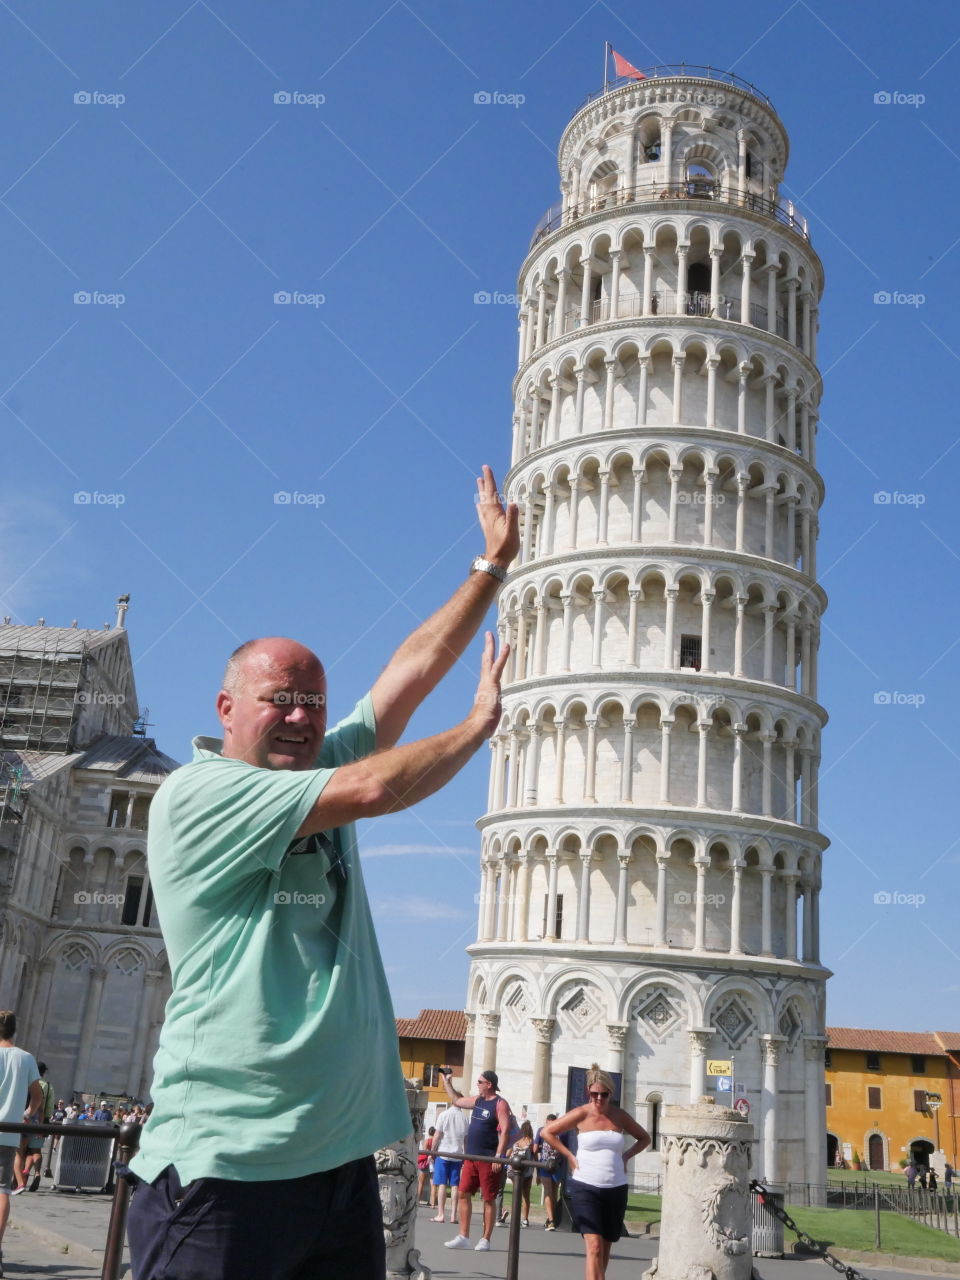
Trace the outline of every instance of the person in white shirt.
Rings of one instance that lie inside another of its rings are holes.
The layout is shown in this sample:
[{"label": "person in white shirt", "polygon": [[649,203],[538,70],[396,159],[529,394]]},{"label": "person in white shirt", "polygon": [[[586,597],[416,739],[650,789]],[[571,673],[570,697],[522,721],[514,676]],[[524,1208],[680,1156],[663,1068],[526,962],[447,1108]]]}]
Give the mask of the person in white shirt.
[{"label": "person in white shirt", "polygon": [[[14,1045],[13,1038],[16,1028],[16,1015],[12,1010],[0,1011],[0,1123],[31,1123],[39,1120],[43,1102],[38,1065],[32,1055]],[[20,1146],[20,1134],[0,1131],[0,1243],[8,1221],[15,1159]],[[3,1276],[2,1251],[0,1251],[0,1277]]]},{"label": "person in white shirt", "polygon": [[469,1117],[465,1111],[455,1106],[449,1106],[437,1116],[434,1149],[438,1153],[435,1159],[433,1181],[438,1193],[437,1214],[431,1221],[439,1223],[444,1222],[447,1187],[451,1187],[452,1195],[450,1222],[456,1223],[459,1205],[459,1183],[462,1160],[446,1159],[443,1152],[463,1152],[469,1121]]},{"label": "person in white shirt", "polygon": [[[584,1239],[586,1250],[585,1280],[605,1280],[611,1247],[621,1236],[628,1195],[626,1163],[650,1144],[650,1136],[636,1120],[613,1102],[615,1089],[611,1077],[594,1062],[587,1076],[588,1104],[572,1109],[543,1128],[541,1138],[568,1160],[570,1172],[567,1184],[567,1195],[574,1220]],[[578,1135],[576,1156],[560,1139],[560,1134],[575,1129]],[[624,1132],[637,1140],[624,1151]]]}]

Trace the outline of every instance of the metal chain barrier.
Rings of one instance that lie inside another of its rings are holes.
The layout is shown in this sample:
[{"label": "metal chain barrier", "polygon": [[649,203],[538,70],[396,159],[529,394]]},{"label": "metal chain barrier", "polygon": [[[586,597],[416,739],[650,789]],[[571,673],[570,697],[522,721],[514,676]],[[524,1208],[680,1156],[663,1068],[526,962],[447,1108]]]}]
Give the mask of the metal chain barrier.
[{"label": "metal chain barrier", "polygon": [[826,1247],[801,1230],[789,1214],[769,1197],[769,1191],[759,1182],[753,1179],[748,1188],[757,1194],[762,1205],[792,1231],[807,1248],[835,1270],[843,1274],[847,1280],[870,1280],[865,1275],[852,1266],[844,1262],[829,1252]]}]

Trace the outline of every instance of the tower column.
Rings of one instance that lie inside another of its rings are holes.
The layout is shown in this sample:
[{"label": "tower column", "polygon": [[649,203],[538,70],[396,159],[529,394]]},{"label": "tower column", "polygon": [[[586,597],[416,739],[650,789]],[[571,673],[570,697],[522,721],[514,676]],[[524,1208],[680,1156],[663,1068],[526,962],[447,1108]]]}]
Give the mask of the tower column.
[{"label": "tower column", "polygon": [[634,668],[637,664],[637,633],[638,611],[639,602],[643,594],[638,590],[628,590],[629,602],[627,652],[626,665]]},{"label": "tower column", "polygon": [[483,870],[481,896],[481,914],[480,941],[486,942],[494,940],[496,928],[497,878],[496,864],[489,858],[483,863]]},{"label": "tower column", "polygon": [[546,598],[541,595],[536,604],[536,621],[533,674],[538,676],[544,674],[545,670],[546,652],[549,618],[548,602]]},{"label": "tower column", "polygon": [[624,716],[624,735],[623,758],[621,764],[620,793],[620,802],[626,804],[632,804],[633,780],[633,736],[634,722],[632,717]]},{"label": "tower column", "polygon": [[551,1018],[531,1018],[530,1022],[534,1032],[534,1058],[531,1102],[547,1104],[550,1100],[551,1049],[552,1033],[557,1019]]},{"label": "tower column", "polygon": [[644,472],[642,468],[634,468],[633,473],[634,482],[633,495],[633,504],[631,514],[631,541],[638,546],[642,540],[642,491]]},{"label": "tower column", "polygon": [[577,533],[579,509],[579,480],[578,476],[571,476],[568,481],[570,489],[570,501],[569,524],[570,528],[569,541],[569,550],[575,550],[577,546]]},{"label": "tower column", "polygon": [[662,181],[669,186],[673,182],[672,161],[673,134],[674,122],[672,117],[663,117],[661,123],[661,157],[663,172]]},{"label": "tower column", "polygon": [[747,725],[743,723],[733,724],[734,740],[734,750],[732,774],[732,802],[731,807],[734,812],[743,812],[742,783],[743,749],[744,739],[747,732]]},{"label": "tower column", "polygon": [[826,1138],[826,1111],[824,1083],[824,1050],[826,1046],[826,1038],[819,1036],[804,1036],[805,1067],[805,1181],[815,1185],[823,1183],[826,1164],[825,1142]]},{"label": "tower column", "polygon": [[577,366],[574,370],[576,381],[575,424],[575,431],[578,436],[583,433],[583,426],[585,391],[587,371],[584,366]]},{"label": "tower column", "polygon": [[561,718],[555,722],[556,736],[556,749],[554,775],[555,785],[554,798],[554,804],[559,805],[563,803],[564,789],[563,785],[566,721]]},{"label": "tower column", "polygon": [[99,966],[91,969],[84,1007],[79,1049],[77,1055],[73,1088],[74,1092],[88,1091],[92,1082],[88,1080],[90,1061],[98,1022],[107,970]]},{"label": "tower column", "polygon": [[773,955],[772,936],[772,903],[771,882],[773,874],[773,867],[762,866],[758,868],[761,876],[761,954],[768,956]]},{"label": "tower column", "polygon": [[773,658],[774,624],[778,609],[776,605],[764,605],[762,610],[764,625],[763,674],[764,681],[773,682]]},{"label": "tower column", "polygon": [[605,590],[601,588],[593,591],[594,608],[592,644],[592,668],[601,669],[602,640],[604,620],[603,615],[603,607],[606,595]]},{"label": "tower column", "polygon": [[541,539],[542,546],[540,552],[541,556],[550,556],[553,552],[554,525],[555,519],[555,505],[556,493],[553,485],[549,484],[544,485],[545,503]]},{"label": "tower column", "polygon": [[733,888],[731,906],[730,937],[730,953],[736,955],[741,953],[742,949],[742,877],[744,865],[740,860],[736,860],[732,863],[733,879]]},{"label": "tower column", "polygon": [[763,816],[772,817],[772,748],[775,741],[775,735],[768,733],[760,735],[763,749],[762,778],[762,791],[761,810]]},{"label": "tower column", "polygon": [[672,466],[669,470],[670,486],[670,491],[668,525],[668,542],[677,543],[677,533],[679,498],[679,485],[682,475],[682,469]]},{"label": "tower column", "polygon": [[755,255],[751,253],[744,253],[741,260],[742,264],[740,319],[742,324],[751,324],[751,270]]},{"label": "tower column", "polygon": [[706,428],[716,428],[716,374],[720,362],[718,357],[709,357],[705,363],[707,370],[707,385]]},{"label": "tower column", "polygon": [[500,1014],[485,1012],[480,1015],[483,1037],[483,1070],[496,1070],[497,1046],[500,1019]]},{"label": "tower column", "polygon": [[778,1070],[785,1041],[783,1036],[764,1034],[760,1037],[763,1066],[763,1075],[760,1130],[761,1134],[762,1178],[766,1185],[771,1186],[777,1183],[779,1171],[778,1150]]},{"label": "tower column", "polygon": [[718,247],[711,247],[710,251],[711,269],[710,298],[710,313],[713,317],[718,315],[720,308],[720,262],[722,250]]},{"label": "tower column", "polygon": [[619,304],[622,250],[612,249],[609,254],[611,261],[610,296],[609,305],[609,319],[618,319],[620,314]]},{"label": "tower column", "polygon": [[627,938],[628,878],[628,870],[631,857],[629,849],[618,852],[618,862],[619,866],[616,902],[615,931],[614,944],[626,944]]},{"label": "tower column", "polygon": [[558,941],[556,930],[558,878],[559,850],[547,850],[548,874],[547,917],[544,939],[548,941]]},{"label": "tower column", "polygon": [[714,511],[716,505],[715,484],[718,474],[716,470],[705,469],[703,474],[704,482],[704,501],[703,544],[705,548],[713,545],[713,533]]},{"label": "tower column", "polygon": [[608,1064],[607,1069],[611,1074],[624,1076],[624,1065],[626,1038],[630,1026],[625,1023],[607,1023],[606,1027],[608,1038]]},{"label": "tower column", "polygon": [[659,799],[659,805],[667,805],[671,803],[669,798],[670,784],[670,754],[671,739],[670,732],[675,722],[673,718],[663,717],[661,721],[661,753]]},{"label": "tower column", "polygon": [[585,257],[581,262],[583,272],[582,281],[580,319],[581,328],[587,326],[590,322],[590,300],[593,262],[591,258]]},{"label": "tower column", "polygon": [[540,747],[542,735],[542,727],[539,723],[535,722],[528,726],[528,742],[525,761],[524,804],[528,806],[537,805],[537,785]]},{"label": "tower column", "polygon": [[796,890],[798,877],[795,872],[783,871],[785,910],[785,937],[784,958],[788,960],[797,960],[797,937],[796,918],[797,896]]},{"label": "tower column", "polygon": [[595,788],[596,762],[596,734],[598,722],[597,717],[587,717],[585,721],[587,728],[587,736],[585,770],[584,803],[596,803]]},{"label": "tower column", "polygon": [[522,850],[519,855],[516,870],[512,937],[520,944],[526,943],[528,939],[529,895],[529,855]]},{"label": "tower column", "polygon": [[642,315],[646,317],[653,314],[652,303],[655,247],[644,244],[644,259],[643,289],[642,300]]},{"label": "tower column", "polygon": [[550,392],[550,404],[547,423],[546,442],[551,444],[557,440],[559,432],[560,380],[556,375],[550,374],[547,381]]},{"label": "tower column", "polygon": [[681,317],[687,313],[687,302],[688,259],[689,245],[678,245],[676,250],[677,256],[677,288],[675,314]]},{"label": "tower column", "polygon": [[601,484],[599,503],[598,536],[597,541],[598,545],[603,546],[607,545],[608,538],[609,506],[610,471],[605,469],[599,472]]},{"label": "tower column", "polygon": [[690,1050],[690,1090],[689,1103],[697,1104],[706,1091],[706,1057],[715,1031],[711,1028],[695,1028],[688,1031],[688,1039]]},{"label": "tower column", "polygon": [[701,673],[709,673],[711,669],[710,653],[711,647],[711,633],[712,605],[715,599],[715,590],[701,591],[701,662],[700,669]]},{"label": "tower column", "polygon": [[698,857],[694,859],[696,875],[694,949],[698,952],[705,951],[705,921],[706,899],[706,876],[709,865],[709,859]]},{"label": "tower column", "polygon": [[672,398],[673,410],[672,423],[678,426],[682,421],[683,370],[686,358],[684,354],[673,355],[673,394]]},{"label": "tower column", "polygon": [[776,310],[777,304],[776,291],[778,264],[774,263],[767,263],[767,331],[776,334]]},{"label": "tower column", "polygon": [[601,430],[611,430],[613,423],[613,401],[617,360],[613,357],[608,357],[603,360],[606,371],[603,412],[603,418],[601,426]]},{"label": "tower column", "polygon": [[645,426],[647,419],[648,377],[649,356],[640,356],[638,360],[640,371],[638,394],[637,426]]},{"label": "tower column", "polygon": [[679,594],[679,589],[675,587],[668,587],[666,593],[665,639],[663,670],[674,670],[675,630],[675,621],[676,605]]},{"label": "tower column", "polygon": [[750,366],[746,364],[740,364],[738,371],[738,392],[737,429],[739,434],[746,434],[746,418],[747,390],[750,371]]},{"label": "tower column", "polygon": [[698,753],[697,788],[697,795],[696,808],[707,808],[707,769],[708,741],[707,736],[711,727],[711,721],[699,721],[697,725],[699,734]]},{"label": "tower column", "polygon": [[558,274],[558,292],[556,306],[554,314],[553,334],[554,338],[563,336],[566,330],[565,318],[567,289],[571,279],[571,271],[567,268],[562,268]]},{"label": "tower column", "polygon": [[547,291],[545,282],[541,281],[537,286],[538,296],[535,343],[538,348],[544,344],[546,339],[546,307]]},{"label": "tower column", "polygon": [[563,607],[563,618],[562,645],[560,669],[563,672],[569,672],[572,635],[573,607],[573,597],[570,592],[560,594]]},{"label": "tower column", "polygon": [[577,942],[589,942],[590,894],[590,868],[592,857],[592,851],[586,850],[580,852],[581,870],[578,900],[577,935]]},{"label": "tower column", "polygon": [[734,657],[734,676],[741,679],[744,675],[743,662],[744,636],[744,622],[747,597],[739,595],[735,597],[736,615]]},{"label": "tower column", "polygon": [[667,909],[666,859],[657,855],[656,924],[656,932],[655,945],[659,947],[666,947]]}]

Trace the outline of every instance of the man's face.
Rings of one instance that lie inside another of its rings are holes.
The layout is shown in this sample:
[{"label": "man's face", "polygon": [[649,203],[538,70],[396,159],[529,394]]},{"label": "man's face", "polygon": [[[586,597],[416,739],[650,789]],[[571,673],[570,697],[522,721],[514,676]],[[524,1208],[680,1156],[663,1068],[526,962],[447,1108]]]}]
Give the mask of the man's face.
[{"label": "man's face", "polygon": [[243,760],[260,768],[302,770],[314,768],[324,738],[326,726],[326,681],[321,662],[305,648],[292,642],[268,642],[269,646],[248,656],[243,663],[243,678],[237,692],[220,691],[216,708],[224,728],[224,757]]},{"label": "man's face", "polygon": [[477,1082],[478,1094],[482,1099],[490,1099],[496,1092],[491,1082],[484,1077],[480,1077]]}]

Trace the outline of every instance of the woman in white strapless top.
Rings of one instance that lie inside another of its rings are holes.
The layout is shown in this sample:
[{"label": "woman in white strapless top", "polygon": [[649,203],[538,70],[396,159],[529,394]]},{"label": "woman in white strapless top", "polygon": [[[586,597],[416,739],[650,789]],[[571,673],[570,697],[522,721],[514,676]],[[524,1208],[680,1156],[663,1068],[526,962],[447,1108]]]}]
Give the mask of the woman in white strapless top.
[{"label": "woman in white strapless top", "polygon": [[[542,1139],[567,1159],[570,1171],[567,1187],[567,1198],[586,1247],[586,1280],[605,1280],[611,1245],[621,1237],[627,1198],[626,1162],[649,1145],[650,1137],[636,1120],[613,1102],[614,1087],[610,1077],[594,1063],[587,1076],[588,1104],[573,1109],[543,1128]],[[576,1157],[561,1140],[560,1134],[576,1128],[578,1136]],[[624,1133],[635,1138],[635,1142],[624,1150]]]}]

